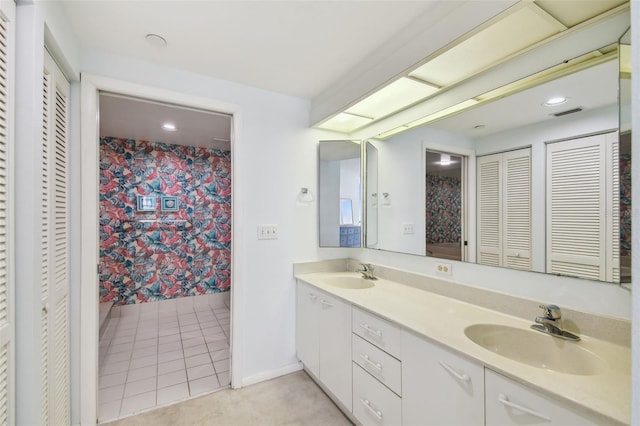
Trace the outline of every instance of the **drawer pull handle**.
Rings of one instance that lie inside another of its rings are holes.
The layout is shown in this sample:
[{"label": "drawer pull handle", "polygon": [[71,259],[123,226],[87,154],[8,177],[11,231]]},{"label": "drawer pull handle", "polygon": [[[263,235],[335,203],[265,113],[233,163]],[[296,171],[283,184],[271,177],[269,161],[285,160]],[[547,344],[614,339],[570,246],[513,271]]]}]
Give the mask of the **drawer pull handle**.
[{"label": "drawer pull handle", "polygon": [[317,296],[313,293],[309,293],[309,295],[310,299],[315,300],[317,299]]},{"label": "drawer pull handle", "polygon": [[381,372],[382,368],[381,364],[379,363],[372,362],[368,355],[364,354],[360,354],[360,357],[370,366]]},{"label": "drawer pull handle", "polygon": [[361,403],[380,421],[382,421],[383,417],[383,413],[381,411],[374,409],[371,405],[369,400],[365,399],[360,399]]},{"label": "drawer pull handle", "polygon": [[440,360],[439,364],[452,375],[459,380],[463,382],[467,383],[470,381],[470,377],[465,373],[461,374],[455,371],[452,367],[445,363],[441,361]]},{"label": "drawer pull handle", "polygon": [[381,338],[382,336],[382,332],[378,330],[376,330],[370,327],[368,324],[364,323],[359,325],[361,326],[360,327],[364,329],[367,332],[371,334],[377,336],[375,337]]},{"label": "drawer pull handle", "polygon": [[334,305],[329,302],[328,301],[324,299],[320,299],[320,302],[324,305],[328,307],[333,307]]},{"label": "drawer pull handle", "polygon": [[518,410],[547,421],[551,421],[551,418],[543,414],[537,412],[526,407],[514,403],[510,401],[507,396],[503,394],[498,394],[498,401],[504,405],[514,409]]}]

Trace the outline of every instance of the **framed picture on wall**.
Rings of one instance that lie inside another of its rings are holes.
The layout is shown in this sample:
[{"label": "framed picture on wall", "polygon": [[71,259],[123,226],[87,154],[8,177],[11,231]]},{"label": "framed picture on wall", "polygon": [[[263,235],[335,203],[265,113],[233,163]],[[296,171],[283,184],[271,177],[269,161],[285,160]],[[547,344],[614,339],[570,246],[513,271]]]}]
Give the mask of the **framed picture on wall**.
[{"label": "framed picture on wall", "polygon": [[145,195],[137,196],[137,211],[154,211],[157,209],[156,202],[156,196]]},{"label": "framed picture on wall", "polygon": [[161,198],[161,210],[164,211],[178,211],[178,200],[176,196],[164,196],[162,197]]}]

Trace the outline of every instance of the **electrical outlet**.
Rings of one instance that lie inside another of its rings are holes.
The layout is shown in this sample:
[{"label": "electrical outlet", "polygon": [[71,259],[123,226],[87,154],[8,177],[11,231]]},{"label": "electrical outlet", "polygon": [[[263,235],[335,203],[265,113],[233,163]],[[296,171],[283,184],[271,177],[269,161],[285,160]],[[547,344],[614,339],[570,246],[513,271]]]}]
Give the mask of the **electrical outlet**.
[{"label": "electrical outlet", "polygon": [[413,223],[404,223],[403,226],[403,234],[407,235],[412,234],[414,234],[414,227]]},{"label": "electrical outlet", "polygon": [[278,225],[274,224],[259,224],[258,227],[258,239],[261,240],[278,239],[279,235]]},{"label": "electrical outlet", "polygon": [[436,268],[436,272],[439,274],[452,276],[452,265],[449,263],[437,263]]}]

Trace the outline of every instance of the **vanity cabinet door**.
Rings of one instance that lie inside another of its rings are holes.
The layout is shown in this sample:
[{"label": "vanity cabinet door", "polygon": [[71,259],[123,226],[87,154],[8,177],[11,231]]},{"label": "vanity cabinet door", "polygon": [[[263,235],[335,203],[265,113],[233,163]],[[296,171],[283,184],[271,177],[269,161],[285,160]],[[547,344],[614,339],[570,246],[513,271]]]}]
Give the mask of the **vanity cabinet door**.
[{"label": "vanity cabinet door", "polygon": [[557,425],[568,426],[572,425],[581,426],[611,424],[601,418],[596,418],[593,414],[585,412],[578,412],[577,408],[569,407],[566,402],[558,400],[520,384],[489,369],[485,369],[486,426],[525,425],[543,425],[548,426]]},{"label": "vanity cabinet door", "polygon": [[319,293],[317,289],[301,281],[297,281],[297,292],[296,296],[297,300],[296,311],[296,346],[298,358],[314,376],[319,377],[319,320],[320,310]]},{"label": "vanity cabinet door", "polygon": [[484,425],[484,375],[483,366],[403,329],[402,334],[402,413],[403,425]]},{"label": "vanity cabinet door", "polygon": [[297,281],[296,332],[296,346],[297,356],[311,374],[318,380],[351,412],[352,406],[351,310],[351,305],[344,301],[301,281]]},{"label": "vanity cabinet door", "polygon": [[325,293],[320,293],[318,302],[320,306],[319,329],[319,360],[320,380],[348,410],[352,411],[352,372],[351,349],[351,305],[341,299],[330,296]]}]

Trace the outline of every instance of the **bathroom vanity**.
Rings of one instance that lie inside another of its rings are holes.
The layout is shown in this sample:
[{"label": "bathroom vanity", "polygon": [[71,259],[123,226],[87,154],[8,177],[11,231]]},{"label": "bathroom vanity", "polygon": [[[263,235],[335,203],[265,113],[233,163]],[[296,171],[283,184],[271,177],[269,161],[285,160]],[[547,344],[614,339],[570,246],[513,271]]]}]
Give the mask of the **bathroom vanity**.
[{"label": "bathroom vanity", "polygon": [[413,282],[409,285],[387,279],[365,280],[356,272],[312,272],[307,268],[298,268],[296,272],[297,286],[297,354],[305,369],[353,421],[363,424],[388,425],[505,425],[513,424],[576,425],[630,424],[630,350],[627,346],[582,334],[580,342],[569,342],[530,329],[534,317],[530,321],[428,291]]}]

